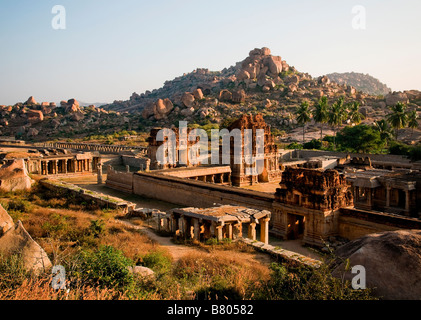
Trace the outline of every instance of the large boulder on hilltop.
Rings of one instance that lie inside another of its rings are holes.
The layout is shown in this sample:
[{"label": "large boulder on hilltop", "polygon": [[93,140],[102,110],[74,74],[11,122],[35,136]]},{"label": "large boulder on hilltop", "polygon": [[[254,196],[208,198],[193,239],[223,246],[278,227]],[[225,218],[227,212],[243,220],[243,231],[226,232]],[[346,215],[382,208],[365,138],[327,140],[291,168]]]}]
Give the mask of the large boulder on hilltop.
[{"label": "large boulder on hilltop", "polygon": [[[333,274],[339,277],[344,269],[344,259],[349,259],[351,266],[361,265],[365,268],[366,274],[366,281],[367,287],[371,287],[376,295],[385,299],[421,299],[421,230],[399,230],[367,235],[363,237],[350,242],[339,248],[334,254],[338,257],[337,266]],[[350,280],[356,275],[349,272],[345,272],[345,279]]]},{"label": "large boulder on hilltop", "polygon": [[74,99],[69,99],[66,104],[65,107],[66,109],[64,110],[68,113],[74,113],[81,112],[80,106],[78,101]]},{"label": "large boulder on hilltop", "polygon": [[24,266],[26,270],[31,271],[36,274],[48,270],[52,266],[51,262],[46,253],[32,238],[26,230],[20,221],[18,221],[15,226],[8,230],[4,235],[0,237],[0,253],[7,257],[15,254],[20,255]]},{"label": "large boulder on hilltop", "polygon": [[30,97],[29,97],[27,101],[25,103],[26,105],[30,105],[37,104],[37,102],[33,96],[32,96]]},{"label": "large boulder on hilltop", "polygon": [[10,216],[2,206],[0,203],[0,237],[13,227],[14,223],[13,224],[13,220]]},{"label": "large boulder on hilltop", "polygon": [[70,99],[67,101],[67,105],[76,105],[78,107],[80,106],[78,101],[75,99]]},{"label": "large boulder on hilltop", "polygon": [[202,100],[204,97],[204,95],[201,89],[199,88],[197,88],[197,89],[193,91],[193,96],[194,96],[196,100]]},{"label": "large boulder on hilltop", "polygon": [[29,176],[25,163],[24,159],[18,159],[16,160],[12,160],[7,163],[0,168],[0,190],[7,192],[13,191],[26,190],[30,189],[34,181]]},{"label": "large boulder on hilltop", "polygon": [[146,107],[142,110],[142,118],[147,119],[153,116],[156,120],[160,120],[166,118],[167,115],[172,111],[174,107],[172,101],[167,98],[165,99],[159,99],[154,103],[153,103]]},{"label": "large boulder on hilltop", "polygon": [[325,75],[318,78],[318,83],[322,85],[327,85],[331,83],[330,79]]},{"label": "large boulder on hilltop", "polygon": [[155,119],[159,120],[164,118],[172,111],[174,107],[172,102],[168,99],[163,99],[165,100],[160,99],[159,98],[155,104],[154,113]]},{"label": "large boulder on hilltop", "polygon": [[421,91],[417,90],[407,90],[409,91],[404,91],[404,92],[407,96],[409,100],[421,100]]},{"label": "large boulder on hilltop", "polygon": [[232,92],[232,101],[236,103],[241,103],[245,102],[246,96],[245,90],[241,89],[242,90],[237,90]]},{"label": "large boulder on hilltop", "polygon": [[188,117],[186,116],[190,116],[194,113],[195,109],[193,107],[189,107],[191,108],[188,108],[181,110],[180,114],[181,112],[181,115]]},{"label": "large boulder on hilltop", "polygon": [[219,94],[219,101],[223,101],[230,102],[232,101],[232,94],[229,90],[223,89],[225,90],[221,90]]},{"label": "large boulder on hilltop", "polygon": [[192,107],[195,101],[195,99],[194,95],[188,92],[186,92],[182,95],[181,99],[184,106],[188,108]]},{"label": "large boulder on hilltop", "polygon": [[256,48],[254,49],[249,52],[249,56],[266,56],[271,54],[271,52],[269,48],[265,47],[261,48],[262,49]]},{"label": "large boulder on hilltop", "polygon": [[251,78],[250,73],[248,71],[244,70],[240,70],[237,74],[236,76],[237,80],[241,81],[246,80]]},{"label": "large boulder on hilltop", "polygon": [[282,72],[282,60],[280,56],[270,56],[266,58],[264,64],[268,67],[270,72],[275,75],[280,74],[278,73]]},{"label": "large boulder on hilltop", "polygon": [[408,96],[404,93],[400,92],[392,92],[394,93],[387,94],[385,97],[385,101],[387,106],[393,106],[397,104],[398,102],[405,103],[405,104],[409,102]]},{"label": "large boulder on hilltop", "polygon": [[34,123],[40,122],[44,120],[44,116],[42,112],[43,111],[37,110],[28,110],[26,113],[26,115],[28,119],[29,122]]}]

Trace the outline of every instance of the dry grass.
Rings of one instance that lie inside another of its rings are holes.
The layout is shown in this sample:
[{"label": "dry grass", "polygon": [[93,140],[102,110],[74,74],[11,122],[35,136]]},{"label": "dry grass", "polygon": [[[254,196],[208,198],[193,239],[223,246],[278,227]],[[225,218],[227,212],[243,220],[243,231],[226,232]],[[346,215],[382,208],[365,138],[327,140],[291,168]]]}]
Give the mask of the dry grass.
[{"label": "dry grass", "polygon": [[29,279],[24,280],[22,284],[18,287],[13,289],[8,289],[0,291],[0,300],[128,300],[127,296],[123,293],[107,288],[104,289],[87,286],[81,286],[74,288],[70,288],[67,290],[56,290],[52,288],[51,283],[48,279]]},{"label": "dry grass", "polygon": [[[194,282],[193,290],[196,292],[205,292],[209,289],[213,289],[218,288],[215,290],[222,292],[219,298],[224,299],[234,298],[224,296],[223,292],[230,291],[236,293],[236,297],[243,299],[251,298],[248,288],[252,286],[255,288],[260,286],[261,281],[267,281],[270,277],[270,270],[267,266],[256,261],[253,254],[248,254],[240,252],[219,251],[215,251],[207,254],[197,253],[191,253],[180,259],[175,266],[174,275],[181,279],[190,279]],[[209,296],[205,299],[211,299],[218,298]]]}]

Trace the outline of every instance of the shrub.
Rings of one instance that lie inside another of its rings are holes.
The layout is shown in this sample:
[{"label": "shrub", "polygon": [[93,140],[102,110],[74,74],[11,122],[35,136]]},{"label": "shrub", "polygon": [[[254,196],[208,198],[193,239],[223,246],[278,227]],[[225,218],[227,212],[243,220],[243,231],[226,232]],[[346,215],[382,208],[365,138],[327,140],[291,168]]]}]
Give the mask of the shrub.
[{"label": "shrub", "polygon": [[8,257],[4,257],[1,253],[0,255],[0,290],[11,289],[17,287],[21,285],[28,275],[27,271],[25,270],[23,262],[20,255],[12,255]]},{"label": "shrub", "polygon": [[144,266],[149,268],[159,273],[165,273],[171,270],[172,266],[172,262],[170,257],[164,253],[160,251],[154,251],[147,254],[142,257],[142,263]]},{"label": "shrub", "polygon": [[303,145],[299,143],[295,142],[292,143],[286,146],[286,149],[299,149],[299,150],[303,149]]},{"label": "shrub", "polygon": [[76,264],[77,268],[75,274],[84,284],[95,285],[97,284],[101,287],[116,288],[123,289],[134,283],[134,279],[133,274],[129,271],[128,267],[133,265],[133,261],[123,255],[123,253],[111,246],[102,246],[101,248],[95,251],[82,251],[77,258]]},{"label": "shrub", "polygon": [[318,139],[314,139],[309,142],[305,143],[304,142],[303,148],[306,149],[321,149],[322,147],[322,142]]},{"label": "shrub", "polygon": [[100,236],[105,234],[106,230],[105,222],[102,220],[92,220],[90,226],[88,230],[89,234],[95,237],[95,238],[99,238]]},{"label": "shrub", "polygon": [[256,299],[283,300],[366,300],[375,299],[371,295],[371,289],[359,290],[354,290],[351,286],[350,282],[335,278],[331,273],[328,265],[322,265],[321,267],[313,269],[305,267],[290,267],[276,263],[272,263],[271,268],[272,271],[271,278],[266,284],[262,286],[260,296],[258,293]]},{"label": "shrub", "polygon": [[30,213],[32,209],[32,208],[31,204],[27,201],[22,199],[12,199],[7,205],[7,210],[10,210],[22,213]]}]

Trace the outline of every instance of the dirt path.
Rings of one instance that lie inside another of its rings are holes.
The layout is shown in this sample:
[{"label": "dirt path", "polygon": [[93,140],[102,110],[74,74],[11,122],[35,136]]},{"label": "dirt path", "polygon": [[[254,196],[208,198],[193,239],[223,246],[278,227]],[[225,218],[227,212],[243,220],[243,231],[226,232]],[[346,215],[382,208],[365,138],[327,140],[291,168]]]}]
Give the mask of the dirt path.
[{"label": "dirt path", "polygon": [[173,243],[170,237],[165,237],[157,235],[155,232],[148,227],[144,226],[138,226],[131,223],[127,221],[121,220],[115,220],[115,221],[135,230],[139,230],[147,236],[152,240],[156,242],[161,246],[167,249],[172,256],[175,262],[176,261],[185,256],[191,253],[195,253],[202,252],[204,251],[197,248],[191,247],[185,245],[177,244]]}]

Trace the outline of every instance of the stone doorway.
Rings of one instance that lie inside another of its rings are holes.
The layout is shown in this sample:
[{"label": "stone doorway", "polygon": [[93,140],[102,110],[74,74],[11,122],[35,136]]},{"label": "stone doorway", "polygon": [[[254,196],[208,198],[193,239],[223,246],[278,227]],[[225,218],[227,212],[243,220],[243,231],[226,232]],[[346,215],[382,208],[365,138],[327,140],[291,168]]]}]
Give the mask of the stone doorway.
[{"label": "stone doorway", "polygon": [[292,214],[288,214],[287,236],[287,240],[290,240],[303,239],[305,228],[305,217],[303,216]]}]

